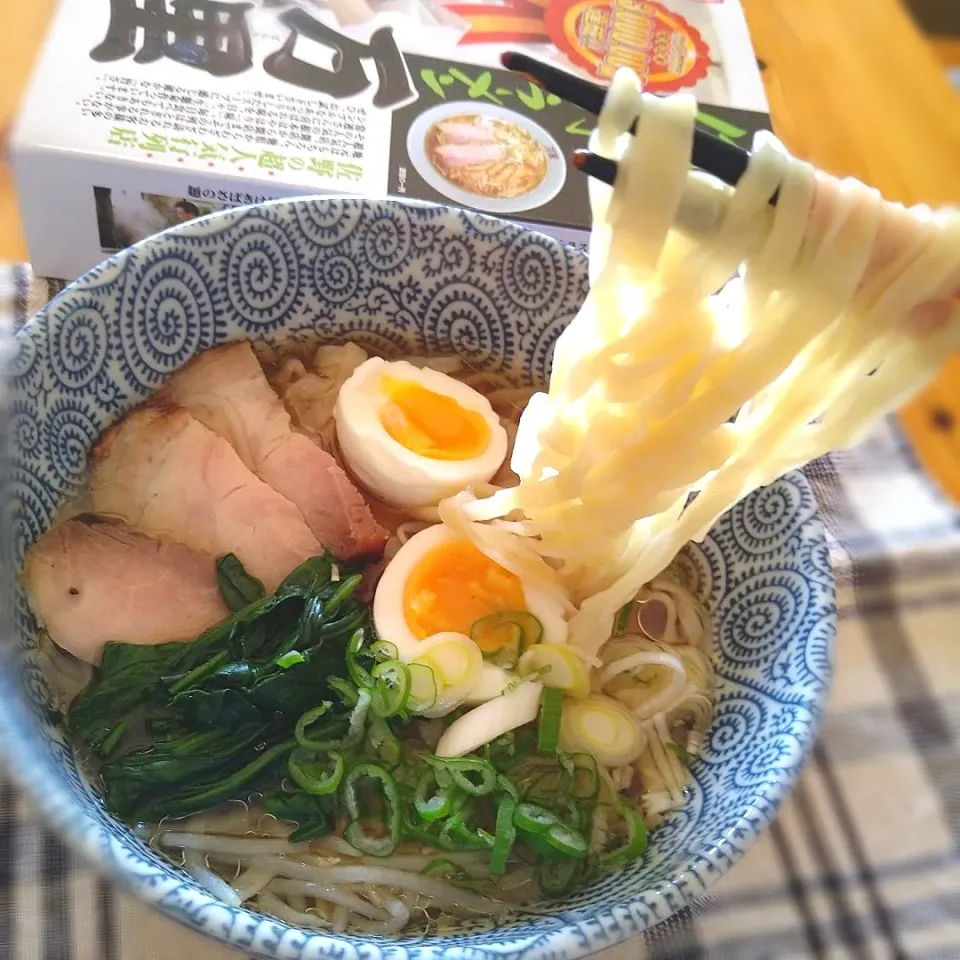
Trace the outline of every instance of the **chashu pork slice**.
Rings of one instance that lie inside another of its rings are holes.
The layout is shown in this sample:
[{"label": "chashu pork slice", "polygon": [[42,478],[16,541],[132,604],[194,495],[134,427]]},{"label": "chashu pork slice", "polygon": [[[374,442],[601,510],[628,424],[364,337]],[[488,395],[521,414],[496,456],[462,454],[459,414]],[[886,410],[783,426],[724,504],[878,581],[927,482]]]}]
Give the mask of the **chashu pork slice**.
[{"label": "chashu pork slice", "polygon": [[363,497],[333,457],[307,437],[292,430],[290,417],[282,401],[271,387],[249,342],[240,342],[209,349],[171,377],[166,387],[172,400],[229,442],[250,470],[297,506],[317,539],[340,560],[350,560],[380,556],[388,535],[375,519]]},{"label": "chashu pork slice", "polygon": [[106,433],[94,451],[90,490],[93,513],[118,518],[154,538],[181,543],[195,550],[218,556],[234,553],[251,575],[261,580],[269,593],[301,562],[324,551],[296,506],[249,470],[228,442],[202,424],[183,408],[164,401],[134,410]]},{"label": "chashu pork slice", "polygon": [[105,644],[110,641],[137,644],[192,640],[230,614],[219,591],[214,558],[179,544],[160,542],[121,525],[71,520],[48,529],[27,551],[22,578],[33,610],[55,643],[87,663],[99,664]]}]

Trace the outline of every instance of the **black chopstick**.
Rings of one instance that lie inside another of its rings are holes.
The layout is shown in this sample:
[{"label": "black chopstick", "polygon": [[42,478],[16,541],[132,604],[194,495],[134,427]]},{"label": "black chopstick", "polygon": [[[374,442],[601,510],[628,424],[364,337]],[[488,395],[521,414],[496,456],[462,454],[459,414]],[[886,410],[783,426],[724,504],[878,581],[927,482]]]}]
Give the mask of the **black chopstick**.
[{"label": "black chopstick", "polygon": [[[500,57],[505,69],[521,74],[563,100],[580,107],[592,115],[599,115],[606,96],[606,88],[519,52],[507,51]],[[750,157],[749,152],[717,137],[698,125],[695,129],[691,159],[692,165],[734,187],[746,170]],[[578,160],[586,151],[577,151],[574,157],[574,164],[585,173],[612,185],[616,169],[615,162],[586,153],[589,160]],[[635,134],[636,124],[635,120],[628,131]]]}]

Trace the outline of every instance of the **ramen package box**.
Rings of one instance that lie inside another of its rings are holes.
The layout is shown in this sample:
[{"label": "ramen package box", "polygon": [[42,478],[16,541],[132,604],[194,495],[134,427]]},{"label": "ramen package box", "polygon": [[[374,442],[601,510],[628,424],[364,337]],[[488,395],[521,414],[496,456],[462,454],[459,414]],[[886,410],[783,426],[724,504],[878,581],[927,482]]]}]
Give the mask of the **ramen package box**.
[{"label": "ramen package box", "polygon": [[570,164],[571,151],[585,145],[595,119],[499,66],[505,49],[520,50],[594,81],[607,82],[621,65],[635,69],[650,92],[691,91],[700,104],[700,121],[723,137],[748,147],[754,132],[769,125],[759,72],[738,0],[244,0],[61,0],[16,125],[11,152],[29,253],[37,273],[72,279],[110,254],[166,227],[227,207],[304,194],[395,196],[453,204],[528,224],[567,242],[585,242],[590,218],[585,180]]}]

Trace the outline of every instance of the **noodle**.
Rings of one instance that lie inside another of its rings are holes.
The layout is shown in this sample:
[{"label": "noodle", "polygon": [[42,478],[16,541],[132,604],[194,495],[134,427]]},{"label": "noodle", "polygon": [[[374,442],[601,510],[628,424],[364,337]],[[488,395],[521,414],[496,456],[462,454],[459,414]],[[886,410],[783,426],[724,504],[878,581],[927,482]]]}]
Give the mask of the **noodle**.
[{"label": "noodle", "polygon": [[[750,165],[711,233],[692,239],[675,226],[682,206],[696,105],[690,97],[657,98],[640,94],[634,75],[622,70],[613,83],[592,144],[595,151],[620,161],[616,189],[590,181],[594,226],[591,242],[591,290],[581,311],[557,341],[549,392],[529,405],[521,420],[514,465],[521,477],[519,486],[486,499],[455,498],[441,505],[441,515],[517,574],[543,570],[531,553],[549,560],[578,608],[570,623],[570,641],[591,655],[603,644],[616,611],[664,569],[686,542],[702,538],[719,516],[751,491],[833,447],[854,442],[869,424],[917,390],[960,339],[955,322],[918,337],[905,319],[918,305],[941,298],[956,285],[960,245],[960,215],[894,206],[856,181],[836,181],[787,156],[771,136],[758,136]],[[494,536],[483,524],[520,511],[528,526]],[[883,229],[899,235],[888,256],[875,267],[871,254]],[[710,296],[742,263],[742,283],[711,300]],[[643,119],[634,138],[625,131],[637,114]],[[780,199],[771,214],[767,201],[776,191]],[[673,623],[672,602],[661,596]]]}]

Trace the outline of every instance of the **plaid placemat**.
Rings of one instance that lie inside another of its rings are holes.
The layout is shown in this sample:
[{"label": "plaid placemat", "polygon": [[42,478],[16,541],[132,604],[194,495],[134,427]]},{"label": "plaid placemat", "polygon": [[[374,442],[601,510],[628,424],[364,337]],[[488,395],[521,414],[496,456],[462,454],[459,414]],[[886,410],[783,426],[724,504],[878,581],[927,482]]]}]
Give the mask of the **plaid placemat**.
[{"label": "plaid placemat", "polygon": [[[835,676],[828,712],[810,763],[775,822],[731,873],[711,888],[710,895],[637,940],[600,954],[601,960],[790,960],[794,958],[910,958],[914,960],[960,959],[960,515],[921,472],[896,427],[888,421],[856,449],[819,460],[807,469],[824,513],[838,585],[840,620]],[[231,960],[236,954],[174,924],[111,887],[59,843],[8,783],[0,781],[0,960]],[[63,286],[57,282],[32,280],[28,267],[0,268],[0,322],[20,324]]]}]

